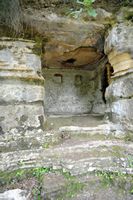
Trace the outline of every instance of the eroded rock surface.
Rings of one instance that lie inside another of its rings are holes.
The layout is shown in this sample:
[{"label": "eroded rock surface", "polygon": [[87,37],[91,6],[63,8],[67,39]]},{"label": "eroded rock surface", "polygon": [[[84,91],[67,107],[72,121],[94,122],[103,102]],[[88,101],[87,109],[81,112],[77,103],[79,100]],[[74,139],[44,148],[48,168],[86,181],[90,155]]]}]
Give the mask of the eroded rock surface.
[{"label": "eroded rock surface", "polygon": [[[39,46],[39,55],[42,59],[42,65],[41,67],[40,59],[34,52],[34,42],[21,40],[11,41],[3,38],[0,42],[0,88],[1,92],[0,101],[0,145],[3,152],[0,155],[0,171],[15,170],[26,168],[43,167],[61,170],[62,169],[74,175],[81,175],[87,173],[96,171],[129,173],[133,174],[132,164],[131,160],[133,156],[132,137],[125,134],[127,130],[133,130],[132,124],[133,116],[131,109],[133,106],[132,98],[133,94],[132,87],[133,83],[132,78],[132,68],[133,64],[132,51],[132,33],[133,29],[131,24],[120,23],[113,27],[106,39],[105,50],[104,46],[105,25],[96,21],[86,21],[81,18],[77,20],[62,15],[54,11],[55,5],[59,5],[60,1],[53,1],[45,1],[42,7],[48,8],[51,4],[52,9],[44,13],[42,9],[38,10],[34,9],[40,1],[29,1],[33,6],[27,7],[23,14],[25,28],[29,30],[33,30],[33,35],[39,35],[39,40],[41,37],[41,46]],[[62,114],[70,113],[74,114],[91,113],[105,113],[105,107],[103,104],[100,92],[100,85],[101,69],[107,61],[104,54],[107,54],[109,62],[114,67],[114,72],[111,83],[107,91],[106,95],[108,106],[107,112],[110,120],[117,124],[108,123],[104,124],[98,123],[89,127],[89,122],[86,127],[71,126],[57,127],[55,133],[52,129],[54,122],[50,121],[51,131],[43,131],[45,119],[45,111],[57,114]],[[100,195],[85,191],[76,198],[78,199],[91,198],[93,199],[105,197],[103,189]],[[99,10],[104,13],[99,18],[110,18],[112,14]],[[107,199],[112,198],[116,198],[117,194],[111,191],[107,195]],[[41,68],[43,68],[43,75],[46,79],[47,83],[45,84],[41,72]],[[44,98],[44,87],[47,86],[46,95]],[[51,176],[50,185],[55,179]],[[49,189],[46,184],[43,189]],[[62,183],[59,189],[63,187]],[[46,177],[47,182],[49,177]]]},{"label": "eroded rock surface", "polygon": [[38,10],[32,10],[30,11],[26,10],[24,14],[25,19],[27,26],[31,24],[32,29],[40,34],[44,36],[43,45],[43,49],[44,55],[42,59],[44,67],[57,68],[66,67],[64,68],[81,67],[87,67],[93,69],[95,64],[103,57],[103,44],[105,27],[101,24],[93,22],[87,22],[82,19],[78,20],[78,21],[67,16],[62,16],[56,13],[52,12],[48,12],[45,16],[41,10],[38,14]]},{"label": "eroded rock surface", "polygon": [[110,31],[108,36],[105,41],[105,52],[108,56],[108,58],[111,64],[114,69],[114,75],[118,76],[130,72],[128,73],[132,72],[133,60],[133,28],[132,24],[125,23],[121,23],[119,24],[118,24]]},{"label": "eroded rock surface", "polygon": [[64,176],[58,173],[57,174],[53,173],[48,173],[50,174],[46,174],[43,176],[42,187],[42,198],[47,199],[58,199],[58,197],[61,197],[66,191],[67,183],[68,185],[66,178],[65,180]]},{"label": "eroded rock surface", "polygon": [[51,31],[51,37],[44,47],[45,54],[44,55],[44,66],[49,67],[59,67],[70,68],[74,67],[76,68],[81,67],[85,67],[89,69],[89,64],[91,69],[95,68],[92,65],[93,65],[99,62],[99,61],[103,56],[103,38],[104,26],[93,23],[89,23],[81,21],[82,22],[78,22],[74,20],[68,19],[63,18],[65,19],[57,18],[56,15],[53,21],[52,19],[52,24],[55,19],[56,29],[56,31],[52,30]]},{"label": "eroded rock surface", "polygon": [[82,70],[70,69],[46,69],[42,71],[45,78],[45,93],[44,102],[45,112],[49,114],[53,114],[74,115],[88,113],[97,113],[104,114],[105,110],[105,106],[102,100],[102,94],[100,90],[100,79],[97,71]]},{"label": "eroded rock surface", "polygon": [[133,75],[133,42],[133,28],[132,24],[120,23],[113,28],[109,34],[109,35],[106,40],[105,47],[105,51],[114,70],[114,72],[112,78],[112,82],[107,90],[106,96],[108,101],[109,107],[108,111],[107,111],[110,116],[110,119],[114,121],[112,122],[124,124],[124,128],[129,130],[132,131],[133,119],[132,111],[131,109],[133,105],[133,85],[132,81]]},{"label": "eroded rock surface", "polygon": [[100,75],[101,71],[100,70],[101,66],[106,59],[104,53],[104,41],[105,27],[102,23],[91,21],[85,21],[82,17],[78,20],[75,19],[57,12],[58,9],[54,10],[48,10],[41,8],[39,11],[30,7],[24,10],[24,19],[26,26],[31,27],[34,33],[41,35],[42,39],[42,50],[41,54],[42,62],[43,75],[46,79],[45,86],[46,93],[44,99],[44,105],[46,113],[55,114],[70,114],[93,113],[98,113],[105,114],[105,106],[102,100],[102,94],[100,90]]},{"label": "eroded rock surface", "polygon": [[0,83],[1,81],[0,88],[1,92],[0,99],[0,123],[1,131],[5,132],[10,130],[12,128],[28,127],[33,128],[39,128],[45,121],[43,106],[44,86],[44,80],[41,74],[41,63],[39,57],[35,55],[32,51],[34,44],[33,42],[20,40],[12,41],[7,38],[2,38],[0,42],[1,49],[0,52]]},{"label": "eroded rock surface", "polygon": [[29,199],[28,196],[27,191],[26,191],[19,189],[13,189],[15,190],[10,190],[3,192],[5,193],[0,193],[0,200],[28,200]]}]

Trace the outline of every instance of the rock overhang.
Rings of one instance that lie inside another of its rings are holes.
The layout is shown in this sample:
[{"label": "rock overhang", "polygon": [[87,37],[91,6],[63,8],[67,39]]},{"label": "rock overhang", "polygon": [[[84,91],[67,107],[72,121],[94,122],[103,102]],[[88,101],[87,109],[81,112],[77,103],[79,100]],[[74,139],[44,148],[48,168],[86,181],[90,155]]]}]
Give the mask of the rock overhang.
[{"label": "rock overhang", "polygon": [[90,21],[85,21],[82,19],[78,20],[71,18],[67,16],[61,16],[54,13],[50,13],[49,12],[47,16],[43,16],[42,12],[39,16],[36,10],[34,14],[29,14],[25,12],[25,21],[27,25],[31,24],[32,29],[42,37],[42,61],[44,67],[53,68],[83,68],[87,66],[90,70],[94,69],[101,58],[104,57],[104,44],[105,26],[96,22]]},{"label": "rock overhang", "polygon": [[100,59],[104,56],[103,52],[104,40],[103,26],[99,26],[98,24],[92,23],[88,23],[80,22],[78,23],[73,20],[68,19],[63,22],[63,27],[58,27],[56,31],[51,30],[51,37],[48,42],[44,45],[44,55],[42,59],[44,60],[44,64],[46,67],[61,68],[83,68],[90,65],[90,69],[92,68],[91,65],[93,65],[97,64]]}]

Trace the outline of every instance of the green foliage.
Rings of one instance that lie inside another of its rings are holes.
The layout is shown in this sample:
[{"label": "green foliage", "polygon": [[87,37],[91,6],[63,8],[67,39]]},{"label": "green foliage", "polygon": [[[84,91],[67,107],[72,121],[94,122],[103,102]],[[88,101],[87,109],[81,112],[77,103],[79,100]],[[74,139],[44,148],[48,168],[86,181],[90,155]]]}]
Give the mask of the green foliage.
[{"label": "green foliage", "polygon": [[93,17],[97,17],[95,16],[97,15],[95,9],[93,9],[92,4],[97,0],[84,0],[81,2],[82,1],[77,1],[77,3],[82,4],[84,7],[84,9],[88,14],[89,15]]},{"label": "green foliage", "polygon": [[[38,167],[40,168],[26,169],[21,169],[10,172],[0,172],[0,185],[3,186],[10,185],[14,184],[12,185],[19,183],[21,181],[26,180],[30,178],[34,177],[36,181],[36,183],[32,189],[32,193],[33,199],[37,200],[41,200],[42,199],[41,194],[41,185],[43,176],[45,173],[49,173],[52,169],[50,168]],[[23,162],[20,162],[22,167],[23,163]]]},{"label": "green foliage", "polygon": [[132,168],[133,170],[133,156],[132,155],[128,155],[127,159],[128,161],[128,167]]},{"label": "green foliage", "polygon": [[23,170],[19,170],[18,172],[17,170],[15,177],[19,179],[24,176],[25,171]]},{"label": "green foliage", "polygon": [[70,180],[74,178],[69,172],[63,172],[61,169],[60,173],[68,180]]},{"label": "green foliage", "polygon": [[73,198],[79,191],[83,190],[84,186],[84,184],[77,181],[71,181],[67,186],[67,192],[65,196],[70,199],[71,198]]},{"label": "green foliage", "polygon": [[45,149],[51,148],[49,147],[51,146],[50,143],[45,143],[41,146]]},{"label": "green foliage", "polygon": [[42,55],[42,38],[38,36],[35,36],[34,41],[35,39],[35,44],[33,48],[33,53],[40,56]]},{"label": "green foliage", "polygon": [[130,191],[130,195],[131,193],[133,196],[133,187]]},{"label": "green foliage", "polygon": [[76,18],[78,18],[82,12],[86,12],[89,16],[96,17],[97,14],[94,8],[93,7],[93,3],[97,0],[76,0],[76,3],[80,5],[81,8],[78,10],[71,12],[70,15],[72,15]]},{"label": "green foliage", "polygon": [[33,169],[33,176],[35,176],[39,181],[41,179],[42,175],[50,172],[51,170],[51,168],[46,168],[40,167],[42,168],[37,168]]},{"label": "green foliage", "polygon": [[42,200],[41,193],[41,189],[38,187],[36,187],[32,189],[32,193],[33,197],[34,200]]},{"label": "green foliage", "polygon": [[72,199],[70,198],[72,198],[80,191],[82,191],[85,186],[85,184],[80,182],[77,178],[77,177],[71,175],[70,172],[69,172],[62,170],[56,170],[56,172],[58,172],[64,176],[67,181],[66,185],[65,187],[66,191],[67,192],[63,193],[63,199],[62,196],[56,200]]},{"label": "green foliage", "polygon": [[108,186],[112,184],[113,184],[114,178],[114,174],[112,173],[103,171],[102,173],[102,171],[98,171],[97,173],[96,171],[96,176],[101,177],[102,183],[104,186]]},{"label": "green foliage", "polygon": [[65,190],[58,199],[58,200],[62,200],[65,198],[63,197],[70,199],[73,197],[80,191],[84,188],[84,184],[79,182],[76,177],[72,176],[71,175],[70,173],[62,170],[55,170],[51,168],[37,167],[39,168],[27,169],[21,169],[11,172],[0,172],[0,184],[4,186],[12,185],[17,184],[24,180],[26,180],[30,178],[35,178],[36,182],[36,184],[32,186],[31,190],[32,196],[34,200],[41,200],[42,198],[41,194],[42,186],[43,175],[49,173],[58,173],[63,175],[66,180]]},{"label": "green foliage", "polygon": [[28,178],[30,173],[29,170],[25,171],[24,169],[18,169],[20,170],[16,170],[11,172],[0,172],[0,184],[2,185],[6,185],[10,184],[9,185],[13,183],[15,183],[25,178],[26,178],[26,175]]},{"label": "green foliage", "polygon": [[122,3],[123,6],[126,6],[133,5],[133,1],[131,0],[123,0]]},{"label": "green foliage", "polygon": [[52,170],[51,168],[47,168],[39,167],[40,168],[26,169],[21,169],[10,172],[0,172],[0,183],[4,184],[2,185],[9,184],[10,184],[21,181],[21,180],[29,178],[34,177],[39,181],[41,181],[41,178],[43,174],[48,173]]},{"label": "green foliage", "polygon": [[132,133],[126,133],[125,137],[124,138],[125,141],[128,142],[133,142],[133,137]]},{"label": "green foliage", "polygon": [[[111,172],[101,171],[97,171],[96,174],[96,176],[100,177],[100,181],[103,187],[106,187],[117,186],[120,191],[124,191],[124,192],[126,191],[128,193],[133,194],[133,175],[127,174],[119,171],[117,172]],[[128,183],[128,188],[127,186]]]}]

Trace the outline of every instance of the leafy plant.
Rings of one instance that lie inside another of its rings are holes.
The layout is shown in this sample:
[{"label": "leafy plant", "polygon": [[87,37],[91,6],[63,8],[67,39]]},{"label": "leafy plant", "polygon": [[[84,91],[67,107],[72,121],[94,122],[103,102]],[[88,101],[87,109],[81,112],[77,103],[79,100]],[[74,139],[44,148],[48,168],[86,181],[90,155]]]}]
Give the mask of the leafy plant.
[{"label": "leafy plant", "polygon": [[43,174],[49,173],[51,170],[51,168],[46,168],[40,167],[42,168],[37,168],[33,169],[33,176],[34,176],[39,179],[41,178]]},{"label": "leafy plant", "polygon": [[18,170],[16,173],[16,178],[20,178],[23,177],[23,176],[25,172],[24,170]]},{"label": "leafy plant", "polygon": [[97,0],[85,0],[81,1],[77,0],[77,3],[83,5],[85,10],[86,12],[87,10],[88,15],[93,16],[91,17],[96,17],[96,15],[97,15],[95,10],[92,6],[92,4]]},{"label": "leafy plant", "polygon": [[97,0],[76,0],[76,3],[80,5],[82,7],[78,10],[74,11],[70,13],[72,15],[76,18],[78,18],[83,11],[85,11],[89,16],[96,17],[97,14],[94,8],[93,7],[93,3]]},{"label": "leafy plant", "polygon": [[100,171],[97,171],[96,174],[96,176],[101,177],[102,181],[102,183],[104,186],[108,186],[113,184],[114,180],[114,174],[109,172],[103,171],[104,172]]}]

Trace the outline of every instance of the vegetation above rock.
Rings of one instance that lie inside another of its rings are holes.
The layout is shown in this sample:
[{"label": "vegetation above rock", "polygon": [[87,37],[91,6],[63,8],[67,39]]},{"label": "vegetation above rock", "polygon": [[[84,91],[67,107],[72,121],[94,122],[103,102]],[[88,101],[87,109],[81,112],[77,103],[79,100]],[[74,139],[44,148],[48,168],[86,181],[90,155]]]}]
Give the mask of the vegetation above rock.
[{"label": "vegetation above rock", "polygon": [[[0,3],[0,25],[1,29],[4,29],[6,35],[26,37],[29,35],[29,37],[31,37],[32,27],[29,29],[30,28],[24,25],[27,24],[25,16],[25,10],[26,8],[30,14],[32,8],[33,9],[39,10],[40,14],[42,10],[43,11],[43,15],[47,16],[48,12],[54,12],[67,14],[69,9],[69,11],[70,15],[74,15],[77,19],[77,17],[84,12],[86,12],[89,16],[96,17],[97,13],[96,9],[98,8],[102,8],[106,10],[107,11],[114,12],[114,10],[119,11],[120,7],[127,6],[132,6],[133,2],[132,0],[112,0],[114,1],[104,0],[101,1],[97,0],[69,0],[65,1],[65,0],[60,1],[60,0],[55,1],[51,0],[51,1],[46,0],[42,1],[37,1],[31,0],[33,1],[17,0],[1,0]],[[132,14],[126,16],[127,20],[132,18]],[[0,34],[4,34],[1,30]]]}]

